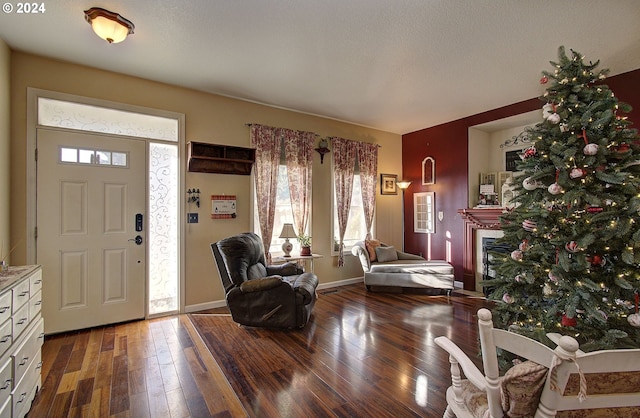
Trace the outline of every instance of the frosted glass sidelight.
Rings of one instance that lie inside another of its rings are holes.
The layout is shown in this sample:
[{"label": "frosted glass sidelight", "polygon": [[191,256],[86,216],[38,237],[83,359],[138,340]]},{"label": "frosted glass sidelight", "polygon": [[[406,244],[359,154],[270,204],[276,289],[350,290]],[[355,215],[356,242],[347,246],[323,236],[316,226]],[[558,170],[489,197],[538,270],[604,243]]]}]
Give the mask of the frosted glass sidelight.
[{"label": "frosted glass sidelight", "polygon": [[178,247],[178,212],[179,208],[178,201],[178,146],[173,144],[149,143],[149,223],[148,227],[149,259],[149,314],[151,315],[178,310]]}]

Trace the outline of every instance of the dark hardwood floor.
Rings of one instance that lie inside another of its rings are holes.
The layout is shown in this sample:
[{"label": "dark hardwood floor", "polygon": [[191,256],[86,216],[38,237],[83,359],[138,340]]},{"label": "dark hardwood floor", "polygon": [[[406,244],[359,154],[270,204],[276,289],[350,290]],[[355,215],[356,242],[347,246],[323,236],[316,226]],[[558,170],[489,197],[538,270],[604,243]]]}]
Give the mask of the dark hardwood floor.
[{"label": "dark hardwood floor", "polygon": [[[441,416],[445,408],[445,390],[450,384],[447,354],[432,342],[439,335],[447,335],[479,364],[476,317],[477,309],[490,305],[482,298],[468,297],[455,293],[451,296],[431,296],[420,291],[394,292],[366,292],[362,284],[321,290],[310,322],[304,329],[287,332],[245,328],[223,321],[207,321],[207,315],[181,315],[102,327],[46,337],[43,349],[42,385],[28,417],[188,417],[379,416]],[[212,348],[212,333],[225,334],[222,340],[228,347],[222,356],[224,343]],[[201,313],[225,314],[227,310],[221,308]],[[249,362],[243,348],[256,351]],[[198,325],[206,341],[195,331],[194,322]]]}]

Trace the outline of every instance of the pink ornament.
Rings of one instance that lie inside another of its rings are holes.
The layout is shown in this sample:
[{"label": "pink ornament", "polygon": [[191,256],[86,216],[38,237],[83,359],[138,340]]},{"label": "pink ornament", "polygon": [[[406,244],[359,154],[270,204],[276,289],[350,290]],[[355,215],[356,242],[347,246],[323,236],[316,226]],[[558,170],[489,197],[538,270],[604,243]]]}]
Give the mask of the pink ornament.
[{"label": "pink ornament", "polygon": [[565,249],[570,252],[573,253],[579,251],[578,245],[575,241],[571,241],[565,245]]},{"label": "pink ornament", "polygon": [[569,174],[570,178],[575,179],[581,178],[587,174],[586,170],[579,168],[576,167],[571,170]]},{"label": "pink ornament", "polygon": [[548,188],[548,192],[553,195],[555,195],[560,194],[563,190],[561,186],[557,183],[552,183]]},{"label": "pink ornament", "polygon": [[526,251],[529,247],[528,242],[527,240],[523,240],[519,245],[519,250],[522,251]]},{"label": "pink ornament", "polygon": [[536,229],[537,225],[535,221],[531,220],[526,220],[522,222],[523,229],[524,229],[529,232],[533,232]]},{"label": "pink ornament", "polygon": [[512,304],[514,302],[514,298],[508,294],[506,293],[505,293],[502,298],[503,301],[508,304]]},{"label": "pink ornament", "polygon": [[523,257],[523,255],[522,251],[518,250],[515,250],[511,252],[511,258],[516,261],[521,261]]},{"label": "pink ornament", "polygon": [[523,281],[523,276],[519,274],[520,275],[515,276],[514,280],[519,283]]},{"label": "pink ornament", "polygon": [[640,328],[640,314],[635,313],[637,314],[632,314],[627,317],[627,319],[630,325],[636,328]]},{"label": "pink ornament", "polygon": [[548,78],[547,76],[543,76],[540,80],[540,84],[546,84],[548,82]]},{"label": "pink ornament", "polygon": [[599,147],[597,144],[593,143],[588,143],[583,149],[583,153],[586,155],[596,155],[598,151]]},{"label": "pink ornament", "polygon": [[552,282],[557,283],[558,281],[558,277],[556,276],[551,272],[549,272],[548,275],[548,277]]},{"label": "pink ornament", "polygon": [[558,113],[554,113],[550,115],[549,116],[547,119],[550,123],[555,124],[559,123],[561,119],[560,115],[556,114]]}]

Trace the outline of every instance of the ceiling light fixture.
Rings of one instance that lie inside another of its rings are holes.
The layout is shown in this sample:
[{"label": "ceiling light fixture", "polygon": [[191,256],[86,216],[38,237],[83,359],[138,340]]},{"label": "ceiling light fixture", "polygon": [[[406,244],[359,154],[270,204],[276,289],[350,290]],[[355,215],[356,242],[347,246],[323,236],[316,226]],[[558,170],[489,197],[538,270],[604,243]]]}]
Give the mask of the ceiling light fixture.
[{"label": "ceiling light fixture", "polygon": [[134,25],[132,22],[118,14],[98,7],[94,7],[84,11],[87,23],[90,23],[95,33],[101,38],[110,43],[118,43],[123,41],[130,34],[134,34]]}]

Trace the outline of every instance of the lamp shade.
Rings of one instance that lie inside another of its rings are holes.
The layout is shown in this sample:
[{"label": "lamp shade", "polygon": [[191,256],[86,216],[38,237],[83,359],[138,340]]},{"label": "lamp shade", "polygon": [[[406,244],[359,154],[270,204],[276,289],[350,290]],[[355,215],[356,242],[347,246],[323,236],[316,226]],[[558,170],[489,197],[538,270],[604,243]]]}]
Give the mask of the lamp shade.
[{"label": "lamp shade", "polygon": [[297,236],[294,229],[292,224],[290,223],[284,223],[283,228],[279,238],[296,238]]},{"label": "lamp shade", "polygon": [[123,41],[129,34],[133,34],[134,26],[132,22],[118,14],[101,8],[94,7],[85,11],[85,18],[91,25],[95,33],[101,38],[110,43],[118,43]]},{"label": "lamp shade", "polygon": [[410,186],[411,182],[412,181],[399,181],[396,183],[398,188],[405,190],[403,189],[407,189]]}]

